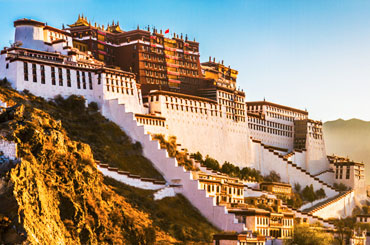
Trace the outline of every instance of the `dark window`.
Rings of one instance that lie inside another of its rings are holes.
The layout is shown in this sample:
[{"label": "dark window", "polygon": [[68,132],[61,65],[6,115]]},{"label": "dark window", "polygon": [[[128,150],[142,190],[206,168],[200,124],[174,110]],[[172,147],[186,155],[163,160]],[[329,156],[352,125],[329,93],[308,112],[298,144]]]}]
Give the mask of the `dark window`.
[{"label": "dark window", "polygon": [[350,177],[350,166],[347,166],[346,173],[346,179],[349,179]]},{"label": "dark window", "polygon": [[82,77],[83,89],[86,89],[86,83],[85,72],[82,72]]},{"label": "dark window", "polygon": [[6,69],[10,68],[9,67],[9,63],[6,64]]},{"label": "dark window", "polygon": [[56,85],[55,69],[55,68],[56,67],[51,67],[51,73],[52,81],[52,85]]},{"label": "dark window", "polygon": [[44,84],[45,84],[45,69],[44,65],[42,65],[40,66],[41,70],[41,83]]},{"label": "dark window", "polygon": [[92,90],[93,88],[92,81],[92,77],[91,72],[88,73],[89,81],[89,89]]},{"label": "dark window", "polygon": [[62,68],[58,68],[59,82],[59,86],[63,86],[63,77]]},{"label": "dark window", "polygon": [[28,81],[28,75],[29,77],[28,70],[28,63],[26,62],[22,63],[24,64],[24,80],[27,81]]},{"label": "dark window", "polygon": [[101,74],[99,72],[98,77],[98,84],[101,84]]},{"label": "dark window", "polygon": [[36,64],[32,64],[32,70],[33,82],[37,82],[37,73]]},{"label": "dark window", "polygon": [[76,72],[77,80],[77,88],[80,89],[81,88],[81,84],[79,83],[81,83],[80,78],[80,71],[78,71]]},{"label": "dark window", "polygon": [[67,86],[70,87],[71,87],[71,80],[70,69],[67,69]]}]

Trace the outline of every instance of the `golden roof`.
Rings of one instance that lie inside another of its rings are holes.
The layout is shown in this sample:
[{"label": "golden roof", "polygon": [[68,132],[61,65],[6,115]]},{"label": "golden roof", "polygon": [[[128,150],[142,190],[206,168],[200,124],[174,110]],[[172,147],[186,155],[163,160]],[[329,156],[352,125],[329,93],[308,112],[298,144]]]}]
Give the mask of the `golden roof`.
[{"label": "golden roof", "polygon": [[79,15],[77,20],[74,24],[68,25],[71,27],[84,26],[88,26],[90,25],[88,21],[87,22],[87,17],[86,17]]}]

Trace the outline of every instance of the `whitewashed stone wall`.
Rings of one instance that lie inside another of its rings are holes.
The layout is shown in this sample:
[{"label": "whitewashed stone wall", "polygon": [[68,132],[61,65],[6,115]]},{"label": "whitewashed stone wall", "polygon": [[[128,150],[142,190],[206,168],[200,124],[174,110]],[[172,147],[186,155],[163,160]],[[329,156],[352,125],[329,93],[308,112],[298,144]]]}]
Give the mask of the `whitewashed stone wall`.
[{"label": "whitewashed stone wall", "polygon": [[160,148],[158,141],[153,141],[148,134],[145,134],[143,126],[138,126],[133,113],[126,113],[124,104],[119,104],[117,99],[113,100],[105,101],[102,109],[103,115],[118,125],[132,138],[137,141],[141,142],[143,149],[143,155],[152,161],[153,165],[163,176],[168,182],[177,183],[182,185],[182,194],[191,202],[194,207],[198,209],[203,216],[207,218],[210,222],[221,230],[242,232],[245,228],[244,225],[237,222],[234,214],[229,214],[224,206],[216,206],[214,198],[208,197],[206,195],[206,191],[199,189],[199,181],[192,179],[192,174],[180,166],[178,166],[176,159],[168,157],[168,154],[166,150]]},{"label": "whitewashed stone wall", "polygon": [[309,213],[321,217],[325,219],[332,218],[343,218],[352,215],[352,212],[354,208],[355,208],[357,203],[356,200],[354,191],[350,191],[349,193],[344,196],[340,197],[339,199],[335,200],[321,208],[315,211]]},{"label": "whitewashed stone wall", "polygon": [[321,172],[330,168],[329,161],[328,162],[325,146],[324,139],[315,139],[307,135],[306,148],[307,149],[306,154],[306,170],[307,170],[312,174],[317,174]]},{"label": "whitewashed stone wall", "polygon": [[166,187],[162,189],[161,189],[155,193],[154,194],[154,200],[160,200],[166,197],[174,197],[177,193],[179,191],[175,190],[178,188],[172,187]]},{"label": "whitewashed stone wall", "polygon": [[[249,139],[249,131],[247,122],[237,122],[226,117],[226,109],[223,105],[221,110],[222,116],[220,118],[220,111],[216,114],[211,114],[213,104],[205,101],[201,101],[202,105],[197,101],[197,106],[194,106],[195,99],[191,107],[198,107],[197,112],[193,111],[186,111],[185,107],[190,105],[185,103],[185,99],[174,96],[169,96],[167,101],[165,95],[158,95],[158,100],[149,102],[150,112],[155,113],[159,112],[161,116],[166,118],[166,127],[165,131],[159,127],[151,127],[144,125],[145,131],[153,134],[160,133],[165,133],[166,136],[176,136],[178,144],[181,144],[181,148],[186,148],[191,153],[195,153],[199,151],[203,156],[209,155],[217,160],[222,164],[226,161],[230,162],[241,167],[248,166],[248,155],[250,150]],[[172,103],[174,106],[173,110],[171,106],[167,107],[165,103]],[[177,102],[170,102],[169,97],[177,99]],[[199,113],[201,108],[203,113]],[[207,110],[207,114],[203,111]]]},{"label": "whitewashed stone wall", "polygon": [[280,156],[276,153],[272,152],[265,148],[259,143],[254,142],[252,143],[251,160],[252,164],[257,170],[261,171],[262,175],[268,175],[272,171],[277,171],[280,175],[282,182],[290,183],[293,187],[295,183],[299,183],[302,186],[304,186],[312,184],[315,190],[323,188],[325,192],[328,197],[332,197],[338,194],[338,192],[319,181],[319,179],[316,180],[311,176],[309,174],[302,171],[298,168],[293,165],[294,163],[286,161]]},{"label": "whitewashed stone wall", "polygon": [[0,151],[4,153],[4,156],[8,157],[13,160],[17,158],[17,144],[15,142],[11,142],[4,140],[0,139]]},{"label": "whitewashed stone wall", "polygon": [[123,171],[118,171],[118,169],[113,168],[113,170],[107,167],[103,167],[99,165],[97,165],[97,169],[102,172],[103,175],[110,177],[118,181],[128,185],[142,189],[155,190],[165,188],[166,184],[167,183],[162,183],[162,181],[157,182],[140,178],[140,176],[135,176]]}]

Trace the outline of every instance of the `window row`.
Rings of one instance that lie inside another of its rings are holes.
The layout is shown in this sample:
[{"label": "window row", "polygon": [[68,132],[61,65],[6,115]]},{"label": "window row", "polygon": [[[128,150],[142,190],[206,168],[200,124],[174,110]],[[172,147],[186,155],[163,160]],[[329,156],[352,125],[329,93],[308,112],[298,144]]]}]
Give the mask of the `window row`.
[{"label": "window row", "polygon": [[[64,78],[66,78],[67,87],[72,87],[71,70],[59,67],[57,68],[52,66],[50,69],[50,79],[52,85],[56,85],[58,80],[58,86],[64,86]],[[92,76],[92,72],[87,72],[87,78],[86,76],[86,72],[80,71],[76,71],[76,80],[77,88],[79,89],[84,88],[82,89],[87,89],[87,83],[88,81],[88,86],[91,91],[93,89]],[[31,63],[32,81],[37,84],[38,80],[38,76],[41,80],[41,84],[46,84],[45,65],[39,65],[40,69],[39,68],[39,77],[38,75],[38,71],[36,63]],[[24,81],[29,81],[29,63],[23,62]],[[65,76],[62,76],[64,72]]]},{"label": "window row", "polygon": [[251,122],[265,126],[275,128],[284,130],[291,131],[293,130],[293,126],[291,126],[279,123],[269,121],[253,117],[249,117],[248,120],[250,122]]},{"label": "window row", "polygon": [[136,118],[138,122],[142,124],[149,125],[160,126],[165,127],[165,121],[157,119],[151,118],[144,118],[138,117]]},{"label": "window row", "polygon": [[261,131],[264,132],[281,136],[292,137],[293,137],[293,133],[292,132],[284,131],[276,129],[266,127],[254,124],[249,123],[248,125],[250,129],[255,130]]}]

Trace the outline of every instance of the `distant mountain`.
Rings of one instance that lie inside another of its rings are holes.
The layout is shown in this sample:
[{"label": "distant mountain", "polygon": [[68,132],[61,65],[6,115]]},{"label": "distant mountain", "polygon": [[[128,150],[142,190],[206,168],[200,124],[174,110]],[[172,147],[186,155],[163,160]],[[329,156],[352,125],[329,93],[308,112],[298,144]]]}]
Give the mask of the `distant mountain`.
[{"label": "distant mountain", "polygon": [[338,119],[339,120],[325,122],[323,126],[327,153],[328,155],[333,154],[344,156],[347,156],[351,159],[357,161],[366,163],[366,175],[367,183],[370,184],[370,122],[357,119],[352,119],[348,120]]}]

